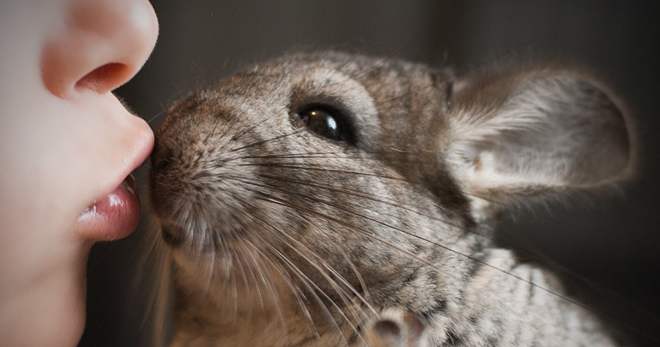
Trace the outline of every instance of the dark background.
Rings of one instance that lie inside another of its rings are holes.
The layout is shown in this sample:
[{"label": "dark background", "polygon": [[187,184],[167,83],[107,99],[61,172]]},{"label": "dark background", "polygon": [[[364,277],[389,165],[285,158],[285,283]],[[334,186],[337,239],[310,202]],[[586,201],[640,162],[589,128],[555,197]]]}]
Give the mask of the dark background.
[{"label": "dark background", "polygon": [[[185,1],[159,0],[152,2],[160,21],[160,37],[154,53],[138,76],[118,92],[136,112],[157,127],[163,107],[192,89],[201,87],[238,69],[280,54],[300,50],[333,48],[382,56],[393,56],[435,65],[450,64],[462,72],[513,55],[555,57],[589,66],[604,75],[627,102],[637,122],[642,148],[641,170],[638,180],[624,186],[623,194],[596,199],[588,206],[552,206],[549,213],[521,213],[501,226],[502,235],[516,243],[541,253],[603,287],[593,291],[593,298],[603,314],[660,340],[660,310],[660,208],[660,152],[660,123],[657,116],[660,79],[660,13],[655,8],[656,1],[389,1],[189,0]],[[152,331],[146,308],[154,290],[148,284],[151,271],[138,264],[145,257],[146,217],[144,213],[142,225],[134,235],[122,241],[95,245],[90,258],[88,270],[88,324],[80,346],[149,346]],[[137,173],[144,193],[146,171],[144,167]],[[642,345],[657,345],[653,341],[633,333]]]}]

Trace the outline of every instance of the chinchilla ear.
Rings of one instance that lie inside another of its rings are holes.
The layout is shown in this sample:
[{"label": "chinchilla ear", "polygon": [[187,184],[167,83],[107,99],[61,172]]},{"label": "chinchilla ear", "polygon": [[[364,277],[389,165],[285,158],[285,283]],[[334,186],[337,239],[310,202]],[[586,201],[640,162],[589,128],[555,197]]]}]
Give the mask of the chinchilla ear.
[{"label": "chinchilla ear", "polygon": [[467,79],[456,84],[451,114],[450,135],[446,155],[458,181],[471,196],[482,197],[481,202],[513,200],[524,201],[539,194],[607,185],[630,174],[632,170],[632,148],[630,132],[623,112],[609,92],[594,79],[575,71],[545,67],[532,67],[492,74],[484,78]]}]

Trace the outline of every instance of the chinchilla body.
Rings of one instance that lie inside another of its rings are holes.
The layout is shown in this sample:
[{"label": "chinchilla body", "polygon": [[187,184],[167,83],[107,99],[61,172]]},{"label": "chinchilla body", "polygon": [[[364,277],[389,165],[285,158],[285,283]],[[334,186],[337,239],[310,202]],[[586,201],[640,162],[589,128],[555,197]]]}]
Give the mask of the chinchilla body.
[{"label": "chinchilla body", "polygon": [[499,247],[491,240],[497,217],[522,203],[609,186],[630,174],[633,148],[625,115],[611,92],[589,74],[551,64],[502,67],[458,78],[449,68],[438,69],[396,60],[328,52],[285,56],[234,75],[209,88],[194,93],[170,108],[157,132],[150,176],[150,192],[154,213],[174,261],[176,331],[173,346],[607,346],[616,344],[597,317],[565,296],[561,282],[541,266],[518,260],[513,252]]}]

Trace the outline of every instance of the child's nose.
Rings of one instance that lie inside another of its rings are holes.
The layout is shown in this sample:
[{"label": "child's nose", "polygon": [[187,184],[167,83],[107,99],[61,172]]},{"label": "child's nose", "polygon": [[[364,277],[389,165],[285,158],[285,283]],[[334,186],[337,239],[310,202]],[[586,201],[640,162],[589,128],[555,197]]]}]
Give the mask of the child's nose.
[{"label": "child's nose", "polygon": [[68,12],[68,16],[63,29],[53,34],[43,47],[41,60],[42,78],[49,91],[60,98],[72,98],[82,93],[92,92],[102,94],[111,91],[126,82],[135,75],[145,62],[153,49],[158,33],[158,23],[151,4],[146,0],[71,0]]}]

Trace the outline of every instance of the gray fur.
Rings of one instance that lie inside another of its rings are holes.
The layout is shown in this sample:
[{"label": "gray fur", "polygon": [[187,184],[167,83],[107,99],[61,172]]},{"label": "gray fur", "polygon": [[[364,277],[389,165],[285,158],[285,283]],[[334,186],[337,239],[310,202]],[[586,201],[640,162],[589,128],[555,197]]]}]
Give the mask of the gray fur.
[{"label": "gray fur", "polygon": [[[457,79],[451,71],[399,61],[325,52],[287,56],[233,76],[208,89],[193,94],[172,107],[158,130],[150,176],[152,205],[174,259],[176,288],[176,346],[533,346],[606,346],[615,344],[594,315],[563,297],[562,284],[544,268],[518,261],[512,252],[496,247],[489,237],[497,216],[514,202],[612,183],[630,173],[631,147],[624,116],[605,88],[590,77],[571,70],[548,66],[530,66]],[[325,104],[341,112],[352,126],[355,137],[339,143],[310,132],[294,114],[311,104]]]}]

